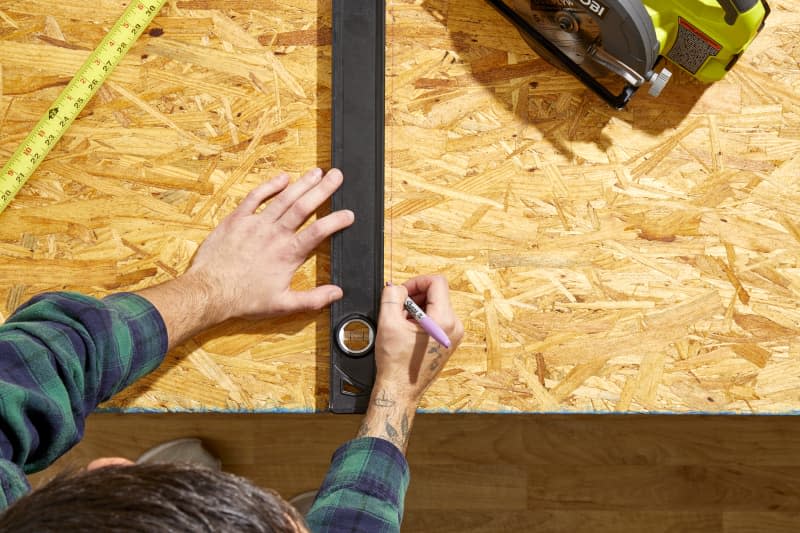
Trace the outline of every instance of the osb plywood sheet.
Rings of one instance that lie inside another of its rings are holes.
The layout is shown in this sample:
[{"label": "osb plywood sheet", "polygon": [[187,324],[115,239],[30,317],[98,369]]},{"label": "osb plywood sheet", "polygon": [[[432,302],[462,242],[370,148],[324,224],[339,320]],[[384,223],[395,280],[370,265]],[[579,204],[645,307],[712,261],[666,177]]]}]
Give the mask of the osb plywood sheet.
[{"label": "osb plywood sheet", "polygon": [[[571,78],[538,58],[512,28],[483,1],[387,1],[387,275],[398,282],[417,273],[444,272],[450,280],[456,307],[467,328],[466,341],[422,403],[427,409],[494,411],[671,411],[791,412],[800,404],[799,315],[794,300],[798,287],[798,149],[800,145],[799,9],[786,1],[776,1],[767,27],[727,79],[707,88],[678,73],[659,100],[638,94],[626,112],[611,111]],[[0,225],[0,320],[31,295],[47,290],[76,290],[96,295],[140,288],[179,275],[206,234],[256,184],[283,169],[295,174],[330,161],[330,0],[170,1],[152,26],[164,31],[145,35],[2,218]],[[227,323],[175,350],[162,368],[109,403],[118,409],[261,410],[323,408],[327,402],[328,315],[324,313],[270,321]],[[122,11],[123,2],[34,2],[0,1],[0,63],[3,75],[0,114],[0,155],[7,157]],[[307,287],[329,279],[327,249],[302,267],[296,286]]]},{"label": "osb plywood sheet", "polygon": [[773,11],[765,29],[725,80],[707,87],[678,72],[659,99],[638,93],[625,112],[611,110],[568,75],[537,58],[509,23],[483,1],[390,0],[387,33],[387,274],[398,280],[429,271],[446,272],[467,331],[464,343],[422,403],[432,410],[535,411],[795,412],[800,406],[800,264],[800,67],[800,6],[787,0],[769,1]]},{"label": "osb plywood sheet", "polygon": [[[313,0],[249,1],[189,0],[169,2],[42,166],[0,218],[0,321],[35,293],[52,290],[74,290],[102,296],[114,291],[139,289],[174,277],[187,267],[192,255],[207,234],[254,186],[284,170],[295,176],[312,167],[329,165],[330,77],[330,2]],[[327,313],[267,321],[227,323],[174,350],[162,368],[108,403],[110,407],[157,409],[307,410],[327,405]],[[0,158],[7,158],[125,8],[126,1],[0,1],[0,65],[2,69],[2,103],[0,107]],[[329,277],[326,249],[303,265],[296,279],[297,288],[308,288]]]}]

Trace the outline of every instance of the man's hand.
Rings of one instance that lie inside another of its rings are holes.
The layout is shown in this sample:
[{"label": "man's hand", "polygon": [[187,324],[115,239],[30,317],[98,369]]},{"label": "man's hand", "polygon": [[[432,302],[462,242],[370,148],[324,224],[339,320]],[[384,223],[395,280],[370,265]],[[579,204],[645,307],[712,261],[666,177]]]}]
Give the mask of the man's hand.
[{"label": "man's hand", "polygon": [[282,174],[256,188],[209,235],[198,250],[190,267],[184,275],[171,282],[141,291],[140,295],[150,300],[162,314],[168,327],[170,347],[180,343],[194,333],[233,317],[259,318],[323,308],[342,297],[342,289],[333,285],[325,285],[301,292],[290,290],[292,276],[315,248],[334,233],[351,225],[355,218],[349,209],[334,212],[316,221],[300,232],[299,227],[341,186],[343,176],[339,170],[333,169],[324,176],[320,169],[314,169],[290,185],[288,175]]},{"label": "man's hand", "polygon": [[[264,317],[323,308],[342,297],[341,288],[327,284],[302,293],[290,290],[290,282],[296,270],[319,244],[334,233],[351,225],[354,219],[353,212],[346,210],[335,212],[315,222],[299,233],[300,226],[341,186],[343,177],[339,170],[333,169],[323,177],[321,169],[314,169],[289,186],[288,176],[283,174],[253,190],[233,213],[226,217],[208,237],[199,249],[187,274],[205,281],[222,317]],[[269,198],[273,198],[261,211],[256,212]]]},{"label": "man's hand", "polygon": [[[375,352],[377,372],[376,383],[393,389],[399,394],[416,403],[434,380],[463,337],[463,326],[454,313],[449,298],[449,291],[446,279],[440,276],[420,276],[398,286],[386,286],[382,295]],[[441,327],[451,340],[451,348],[445,348],[432,339],[406,311],[403,304],[407,296],[411,297],[435,323]]]},{"label": "man's hand", "polygon": [[[408,281],[402,285],[385,287],[382,295],[375,352],[377,372],[369,407],[358,436],[371,436],[383,438],[394,443],[404,453],[417,405],[423,394],[436,378],[462,339],[464,332],[463,326],[453,311],[449,297],[449,290],[445,278],[438,276],[421,276]],[[432,339],[406,312],[403,303],[408,295],[445,331],[451,341],[451,348],[445,348]]]}]

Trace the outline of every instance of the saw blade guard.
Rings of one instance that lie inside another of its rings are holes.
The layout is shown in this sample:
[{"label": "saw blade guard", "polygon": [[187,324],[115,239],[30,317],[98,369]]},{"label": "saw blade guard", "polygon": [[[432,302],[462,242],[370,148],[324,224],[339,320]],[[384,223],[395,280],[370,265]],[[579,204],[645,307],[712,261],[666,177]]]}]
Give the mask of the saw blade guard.
[{"label": "saw blade guard", "polygon": [[[659,56],[660,45],[651,19],[641,0],[505,0],[505,4],[526,20],[531,26],[542,34],[589,74],[599,78],[610,71],[622,75],[630,83],[630,77],[623,75],[626,66],[638,79],[634,86],[649,78]],[[544,53],[544,57],[550,61],[554,59],[552,55]],[[539,47],[527,39],[540,52]]]}]

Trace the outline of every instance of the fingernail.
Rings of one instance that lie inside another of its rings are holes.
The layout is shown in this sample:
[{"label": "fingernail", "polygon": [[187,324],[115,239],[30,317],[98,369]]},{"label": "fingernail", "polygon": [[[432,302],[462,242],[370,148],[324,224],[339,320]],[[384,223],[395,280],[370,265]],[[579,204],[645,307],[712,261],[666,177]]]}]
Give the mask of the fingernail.
[{"label": "fingernail", "polygon": [[331,169],[333,170],[329,171],[328,176],[332,181],[337,182],[342,181],[343,177],[342,173],[336,169]]},{"label": "fingernail", "polygon": [[391,282],[392,281],[386,281],[385,286],[388,287],[393,286]]},{"label": "fingernail", "polygon": [[317,168],[312,171],[313,178],[315,178],[312,180],[316,183],[320,181],[323,175],[323,171],[319,168]]}]

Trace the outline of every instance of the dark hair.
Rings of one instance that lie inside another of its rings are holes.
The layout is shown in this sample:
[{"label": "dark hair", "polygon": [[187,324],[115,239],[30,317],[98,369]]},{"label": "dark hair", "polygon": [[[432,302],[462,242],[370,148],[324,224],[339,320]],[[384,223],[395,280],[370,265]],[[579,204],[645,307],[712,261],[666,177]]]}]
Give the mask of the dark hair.
[{"label": "dark hair", "polygon": [[163,531],[194,533],[199,532],[296,533],[305,522],[296,509],[274,491],[261,489],[245,479],[234,475],[188,464],[145,464],[126,466],[112,466],[60,475],[45,485],[20,499],[0,515],[0,532],[51,533],[79,532],[146,533]]}]

